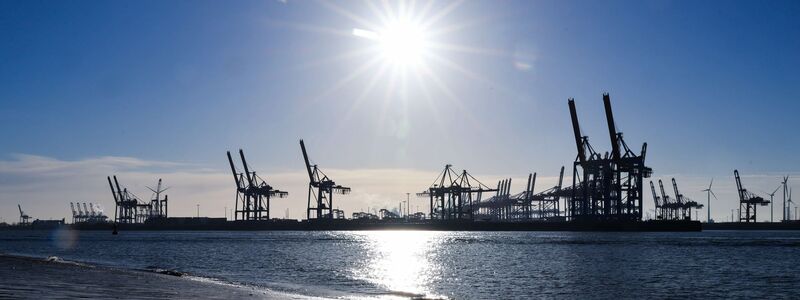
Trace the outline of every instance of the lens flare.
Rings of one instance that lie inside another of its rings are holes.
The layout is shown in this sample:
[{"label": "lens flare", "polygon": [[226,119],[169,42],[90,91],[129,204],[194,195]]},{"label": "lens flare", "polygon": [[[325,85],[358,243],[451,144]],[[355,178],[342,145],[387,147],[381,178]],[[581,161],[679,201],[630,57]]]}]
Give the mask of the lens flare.
[{"label": "lens flare", "polygon": [[387,25],[387,27],[378,33],[378,39],[382,56],[390,63],[403,66],[419,64],[425,56],[427,47],[426,37],[425,32],[420,25],[407,20],[400,20]]}]

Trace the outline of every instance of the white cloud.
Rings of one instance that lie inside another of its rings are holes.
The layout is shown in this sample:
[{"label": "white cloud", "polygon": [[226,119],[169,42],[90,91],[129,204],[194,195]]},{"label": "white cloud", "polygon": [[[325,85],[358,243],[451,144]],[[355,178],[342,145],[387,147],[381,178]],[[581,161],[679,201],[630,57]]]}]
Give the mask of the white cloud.
[{"label": "white cloud", "polygon": [[523,71],[527,71],[531,69],[531,64],[525,62],[519,61],[515,61],[514,63],[514,67],[518,70]]}]

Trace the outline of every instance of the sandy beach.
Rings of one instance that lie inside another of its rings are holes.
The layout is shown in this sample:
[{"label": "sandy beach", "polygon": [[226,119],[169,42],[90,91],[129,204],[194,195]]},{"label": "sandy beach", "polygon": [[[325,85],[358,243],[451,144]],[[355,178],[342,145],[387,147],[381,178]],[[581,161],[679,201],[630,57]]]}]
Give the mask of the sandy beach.
[{"label": "sandy beach", "polygon": [[163,299],[167,298],[192,299],[309,299],[304,296],[286,294],[248,287],[231,285],[145,271],[120,269],[60,261],[49,261],[45,259],[5,255],[0,254],[0,298],[27,299],[115,298],[126,299]]}]

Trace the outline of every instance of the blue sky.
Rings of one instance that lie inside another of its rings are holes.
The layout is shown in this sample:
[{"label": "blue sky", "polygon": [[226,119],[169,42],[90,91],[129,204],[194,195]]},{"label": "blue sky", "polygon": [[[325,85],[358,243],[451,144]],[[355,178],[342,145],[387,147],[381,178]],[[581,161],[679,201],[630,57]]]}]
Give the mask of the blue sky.
[{"label": "blue sky", "polygon": [[[574,96],[584,131],[596,149],[608,149],[601,98],[603,91],[611,94],[618,126],[632,147],[649,142],[648,160],[658,176],[676,176],[688,185],[700,185],[712,176],[726,181],[736,167],[744,174],[773,177],[796,172],[800,157],[796,156],[800,76],[800,5],[795,1],[496,1],[434,2],[424,21],[434,20],[428,30],[445,31],[429,39],[441,46],[429,51],[437,58],[422,61],[429,74],[414,66],[401,71],[380,61],[368,50],[372,42],[350,34],[354,28],[365,28],[364,21],[381,24],[380,18],[367,2],[286,1],[97,1],[2,1],[0,7],[0,156],[7,167],[1,178],[15,177],[23,154],[61,162],[84,162],[105,157],[124,157],[153,163],[137,167],[137,174],[185,174],[226,171],[224,151],[243,148],[261,174],[303,172],[297,139],[306,139],[313,160],[332,170],[395,170],[436,172],[447,162],[481,176],[523,176],[532,170],[553,177],[561,165],[569,165],[575,156],[566,99]],[[23,195],[41,215],[56,217],[65,212],[47,209],[49,194],[33,190]],[[369,203],[392,203],[410,187],[394,186],[387,180]],[[104,178],[90,178],[96,192],[81,197],[112,204],[101,191]],[[14,213],[6,209],[20,195],[2,191],[3,217],[13,220]],[[305,203],[301,183],[289,207],[299,215]],[[203,199],[211,206],[222,206],[227,199]],[[34,177],[15,183],[16,186],[38,180]],[[69,198],[74,190],[56,191]],[[125,172],[116,163],[110,172]],[[427,4],[421,0],[415,7],[419,11]],[[389,2],[393,12],[402,4]]]}]

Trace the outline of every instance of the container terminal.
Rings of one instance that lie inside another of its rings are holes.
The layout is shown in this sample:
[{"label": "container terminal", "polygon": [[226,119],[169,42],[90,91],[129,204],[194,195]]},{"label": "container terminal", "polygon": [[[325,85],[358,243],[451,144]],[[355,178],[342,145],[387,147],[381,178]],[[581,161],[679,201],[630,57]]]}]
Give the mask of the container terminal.
[{"label": "container terminal", "polygon": [[[649,181],[654,207],[654,217],[645,220],[643,207],[645,179],[652,177],[653,170],[645,164],[648,143],[643,143],[637,152],[630,148],[615,123],[609,93],[602,96],[611,148],[609,152],[598,152],[590,143],[589,137],[582,134],[574,98],[567,101],[577,154],[572,164],[571,182],[564,183],[565,166],[561,168],[557,184],[534,193],[537,173],[529,174],[524,190],[512,194],[511,178],[500,180],[494,187],[483,183],[466,170],[457,171],[451,164],[446,164],[432,184],[415,195],[428,201],[428,211],[412,213],[407,209],[391,210],[384,208],[377,212],[354,212],[349,219],[342,210],[335,208],[334,196],[345,199],[352,189],[337,183],[323,172],[319,165],[311,164],[305,142],[299,141],[308,179],[306,220],[277,219],[270,215],[271,200],[287,197],[289,193],[273,187],[248,164],[243,149],[238,151],[242,169],[237,168],[234,158],[228,150],[227,157],[235,185],[233,219],[201,217],[168,217],[168,197],[160,179],[155,187],[149,188],[153,195],[151,200],[142,200],[122,184],[115,174],[106,178],[115,204],[113,219],[105,215],[99,205],[70,204],[73,216],[71,225],[61,220],[49,221],[45,227],[69,226],[83,230],[225,230],[437,230],[482,231],[697,231],[704,229],[736,230],[741,229],[800,229],[800,223],[787,216],[787,200],[791,206],[791,197],[784,177],[784,205],[782,222],[756,223],[757,208],[771,204],[775,191],[768,200],[744,189],[738,170],[734,171],[740,206],[737,222],[714,223],[710,217],[711,195],[716,199],[710,186],[704,190],[708,196],[706,203],[708,214],[706,223],[697,222],[699,215],[692,216],[692,212],[705,206],[681,194],[675,179],[671,179],[674,196],[668,194],[661,179]],[[20,207],[20,223],[13,227],[36,227]]]}]

